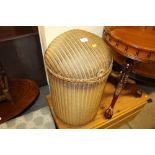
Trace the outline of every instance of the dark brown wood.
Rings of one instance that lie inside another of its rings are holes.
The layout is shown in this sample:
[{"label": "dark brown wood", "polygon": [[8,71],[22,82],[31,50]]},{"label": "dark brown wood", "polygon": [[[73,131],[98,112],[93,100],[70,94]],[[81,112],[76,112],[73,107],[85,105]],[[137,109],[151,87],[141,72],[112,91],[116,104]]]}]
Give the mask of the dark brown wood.
[{"label": "dark brown wood", "polygon": [[125,66],[124,66],[120,76],[120,79],[118,83],[115,91],[113,97],[111,104],[105,112],[104,114],[105,118],[110,119],[112,118],[113,112],[114,107],[117,100],[122,90],[127,82],[129,74],[132,70],[133,66],[133,60],[129,59],[127,59],[126,62]]},{"label": "dark brown wood", "polygon": [[39,89],[37,85],[34,81],[26,79],[13,79],[9,80],[9,90],[12,97],[12,101],[10,101],[6,100],[0,103],[0,123],[2,123],[16,116],[26,109],[29,105],[30,106],[37,97],[39,93]]},{"label": "dark brown wood", "polygon": [[0,42],[11,40],[15,39],[19,38],[17,39],[24,37],[28,35],[32,35],[38,33],[38,31],[37,26],[0,26]]},{"label": "dark brown wood", "polygon": [[6,74],[1,63],[0,64],[0,102],[6,100],[10,100],[11,101],[12,100],[11,96],[9,92],[8,79]]},{"label": "dark brown wood", "polygon": [[9,78],[22,78],[34,80],[39,86],[43,86],[47,84],[46,76],[45,71],[43,60],[43,59],[40,42],[38,33],[34,29],[33,31],[33,27],[28,26],[22,27],[23,26],[11,27],[1,27],[0,25],[0,62],[2,63],[8,77]]},{"label": "dark brown wood", "polygon": [[[131,90],[133,94],[137,97],[141,97],[142,93],[142,91],[138,86],[137,88],[136,81],[135,80],[128,78],[127,77],[127,81],[125,87],[124,85],[124,89],[128,89],[129,85],[130,86],[133,88]],[[122,70],[121,72],[113,71],[112,71],[109,77],[110,81],[116,85],[119,83],[117,82],[121,82],[120,81]]]}]

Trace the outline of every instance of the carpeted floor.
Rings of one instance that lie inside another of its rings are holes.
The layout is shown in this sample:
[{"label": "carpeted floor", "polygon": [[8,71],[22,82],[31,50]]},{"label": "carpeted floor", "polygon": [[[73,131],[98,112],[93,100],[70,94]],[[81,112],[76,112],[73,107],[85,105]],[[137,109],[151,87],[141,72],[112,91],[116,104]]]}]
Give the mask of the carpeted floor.
[{"label": "carpeted floor", "polygon": [[0,127],[2,129],[8,129],[6,128],[13,129],[55,129],[55,126],[54,121],[51,115],[50,110],[48,106],[47,106],[45,107],[44,107],[38,110],[33,111],[19,117],[17,117],[14,119],[10,120],[5,123],[1,124]]}]

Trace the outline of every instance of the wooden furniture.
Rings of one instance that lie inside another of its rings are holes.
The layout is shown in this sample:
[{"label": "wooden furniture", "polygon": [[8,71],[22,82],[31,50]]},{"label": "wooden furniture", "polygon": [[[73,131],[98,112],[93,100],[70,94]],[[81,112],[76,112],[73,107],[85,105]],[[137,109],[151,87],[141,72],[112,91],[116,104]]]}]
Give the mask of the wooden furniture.
[{"label": "wooden furniture", "polygon": [[10,100],[11,101],[12,100],[9,90],[8,83],[8,79],[6,74],[1,63],[0,64],[0,102],[6,100]]},{"label": "wooden furniture", "polygon": [[[122,72],[121,70],[120,80],[115,91],[111,104],[104,114],[107,119],[111,118],[113,114],[113,109],[117,100],[119,95],[120,95],[121,91],[126,83],[130,72],[134,72],[134,73],[148,77],[154,78],[155,79],[155,33],[155,27],[144,27],[146,26],[140,27],[131,27],[127,26],[127,27],[116,26],[113,26],[109,27],[105,27],[103,35],[103,37],[106,42],[113,50],[113,56],[115,61],[123,66],[124,66]],[[137,93],[140,97],[141,91],[137,89]]]},{"label": "wooden furniture", "polygon": [[10,79],[8,83],[9,87],[9,91],[11,95],[12,99],[10,100],[6,100],[2,102],[0,102],[0,123],[2,123],[16,116],[26,109],[29,105],[30,106],[37,97],[39,93],[39,89],[37,84],[31,80],[23,79]]},{"label": "wooden furniture", "polygon": [[38,32],[37,26],[0,26],[0,42],[6,41],[10,40],[19,39],[24,36],[27,36],[37,34]]},{"label": "wooden furniture", "polygon": [[85,125],[81,126],[72,126],[65,123],[60,120],[55,114],[53,110],[53,106],[52,101],[50,95],[47,96],[47,100],[53,117],[55,121],[57,128],[62,129],[66,128],[71,129],[77,128],[82,129],[88,129],[107,128],[117,128],[124,123],[134,118],[141,110],[143,106],[144,106],[146,102],[147,104],[148,96],[143,90],[143,93],[141,97],[139,98],[134,97],[132,94],[132,88],[130,85],[128,90],[123,90],[118,100],[118,102],[115,107],[114,112],[113,118],[109,120],[105,119],[103,115],[104,112],[109,105],[112,98],[113,91],[115,90],[115,85],[110,82],[108,82],[105,87],[104,94],[102,98],[102,101],[98,110],[97,114],[93,120],[89,123]]},{"label": "wooden furniture", "polygon": [[2,63],[8,78],[22,78],[34,80],[39,86],[43,86],[47,84],[46,76],[45,71],[42,54],[40,41],[38,33],[37,27],[29,26],[0,26],[0,62]]}]

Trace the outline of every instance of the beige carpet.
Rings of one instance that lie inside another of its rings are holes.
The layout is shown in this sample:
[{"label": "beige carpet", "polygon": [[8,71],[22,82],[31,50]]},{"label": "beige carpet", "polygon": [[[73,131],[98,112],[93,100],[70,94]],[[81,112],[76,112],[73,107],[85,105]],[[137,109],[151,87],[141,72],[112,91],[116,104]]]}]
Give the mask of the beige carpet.
[{"label": "beige carpet", "polygon": [[0,128],[3,129],[8,129],[6,128],[13,129],[55,129],[55,125],[52,117],[50,111],[49,107],[46,107],[42,108],[33,112],[31,112],[22,116],[16,118],[6,122],[0,125]]}]

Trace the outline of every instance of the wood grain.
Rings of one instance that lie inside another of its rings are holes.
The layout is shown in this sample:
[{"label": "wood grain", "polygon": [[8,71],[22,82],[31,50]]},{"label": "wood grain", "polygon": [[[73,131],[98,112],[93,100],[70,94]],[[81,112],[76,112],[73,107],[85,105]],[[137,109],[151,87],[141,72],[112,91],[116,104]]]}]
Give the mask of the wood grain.
[{"label": "wood grain", "polygon": [[105,27],[104,34],[103,36],[106,42],[113,48],[118,52],[123,55],[135,60],[144,62],[147,61],[155,61],[155,43],[154,45],[155,39],[155,30],[153,27],[152,31],[149,31],[140,29],[133,27],[127,27],[121,26],[123,27]]},{"label": "wood grain", "polygon": [[26,79],[12,79],[10,80],[9,81],[9,89],[12,99],[12,101],[6,101],[0,102],[0,123],[2,123],[16,116],[22,112],[23,111],[30,106],[37,97],[39,93],[39,89],[37,85],[34,81]]},{"label": "wood grain", "polygon": [[112,83],[108,82],[105,87],[104,94],[102,98],[102,101],[99,108],[97,113],[94,119],[89,123],[82,126],[72,126],[65,123],[56,116],[54,112],[53,107],[52,101],[49,94],[49,96],[47,96],[48,103],[50,108],[56,124],[58,129],[59,127],[60,129],[65,128],[71,128],[76,129],[74,128],[84,129],[88,129],[107,128],[115,128],[119,126],[120,124],[125,123],[131,119],[139,113],[143,106],[147,103],[148,97],[148,96],[143,90],[143,94],[141,98],[137,98],[132,95],[132,89],[130,86],[128,90],[123,90],[122,93],[119,98],[114,110],[114,114],[112,119],[109,120],[105,119],[103,115],[106,108],[110,105],[113,95],[114,89],[115,91],[115,87]]},{"label": "wood grain", "polygon": [[108,26],[107,28],[106,26],[103,35],[103,37],[107,44],[113,49],[112,51],[113,57],[116,62],[121,65],[123,65],[126,58],[128,58],[132,59],[136,61],[136,63],[133,70],[134,73],[142,76],[155,79],[155,43],[155,27],[153,26]]}]

